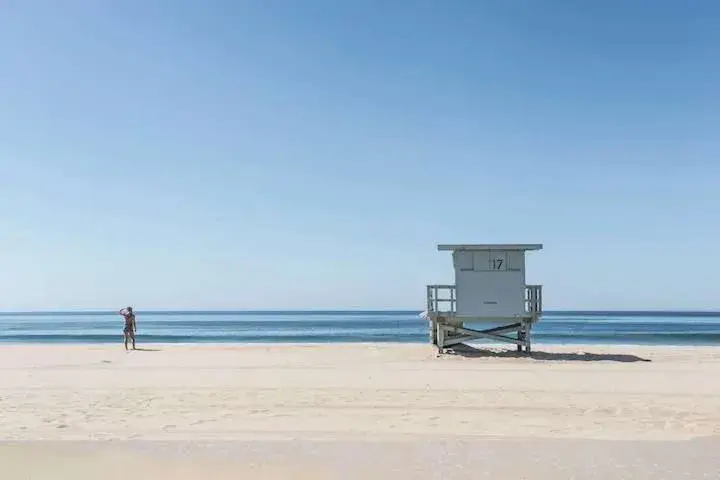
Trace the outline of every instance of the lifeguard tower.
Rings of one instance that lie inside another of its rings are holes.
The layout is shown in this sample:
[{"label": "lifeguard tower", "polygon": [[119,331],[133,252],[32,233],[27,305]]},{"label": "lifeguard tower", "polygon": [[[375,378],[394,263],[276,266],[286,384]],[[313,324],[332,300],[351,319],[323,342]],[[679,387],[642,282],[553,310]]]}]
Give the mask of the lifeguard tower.
[{"label": "lifeguard tower", "polygon": [[427,285],[427,315],[429,319],[431,341],[441,353],[448,347],[478,339],[485,339],[515,344],[518,351],[531,352],[531,328],[542,316],[542,285],[525,285],[525,252],[542,249],[542,244],[498,244],[444,245],[440,244],[438,251],[452,251],[455,279],[455,285]]}]

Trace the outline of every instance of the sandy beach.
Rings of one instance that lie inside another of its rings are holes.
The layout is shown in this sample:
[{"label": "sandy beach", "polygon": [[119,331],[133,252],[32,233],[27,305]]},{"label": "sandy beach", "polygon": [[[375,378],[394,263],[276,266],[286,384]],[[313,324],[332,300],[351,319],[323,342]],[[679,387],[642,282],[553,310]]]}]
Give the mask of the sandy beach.
[{"label": "sandy beach", "polygon": [[720,349],[711,347],[567,346],[538,346],[530,359],[494,348],[438,357],[429,345],[351,344],[297,345],[195,345],[142,345],[142,351],[125,352],[120,345],[0,346],[0,467],[3,478],[90,478],[117,461],[139,473],[134,478],[198,478],[241,478],[243,472],[264,478],[361,478],[371,474],[387,478],[477,478],[477,474],[515,479],[533,473],[582,472],[589,452],[599,474],[627,464],[628,478],[678,478],[678,474],[715,475],[720,468],[717,452],[720,441]]}]

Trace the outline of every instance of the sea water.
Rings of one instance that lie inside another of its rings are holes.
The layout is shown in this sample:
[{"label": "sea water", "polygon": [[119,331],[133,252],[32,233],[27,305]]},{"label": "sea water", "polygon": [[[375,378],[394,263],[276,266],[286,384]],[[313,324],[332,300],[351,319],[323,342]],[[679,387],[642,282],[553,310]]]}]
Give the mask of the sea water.
[{"label": "sea water", "polygon": [[[377,342],[419,343],[428,341],[428,324],[418,311],[311,311],[143,312],[137,312],[138,341],[146,343],[247,343],[268,342],[291,343]],[[533,342],[551,344],[637,344],[660,345],[720,345],[720,313],[694,312],[547,312],[533,330]],[[53,312],[27,313],[0,313],[0,343],[95,343],[118,342],[122,336],[123,319],[115,312]]]}]

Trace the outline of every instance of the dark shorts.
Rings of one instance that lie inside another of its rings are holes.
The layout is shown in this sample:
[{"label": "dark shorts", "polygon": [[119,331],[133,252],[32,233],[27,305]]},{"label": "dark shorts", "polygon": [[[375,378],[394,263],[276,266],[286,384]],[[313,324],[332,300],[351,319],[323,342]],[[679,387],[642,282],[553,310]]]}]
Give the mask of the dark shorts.
[{"label": "dark shorts", "polygon": [[123,331],[124,335],[129,336],[134,336],[134,332],[133,332],[132,328],[127,328],[126,326]]}]

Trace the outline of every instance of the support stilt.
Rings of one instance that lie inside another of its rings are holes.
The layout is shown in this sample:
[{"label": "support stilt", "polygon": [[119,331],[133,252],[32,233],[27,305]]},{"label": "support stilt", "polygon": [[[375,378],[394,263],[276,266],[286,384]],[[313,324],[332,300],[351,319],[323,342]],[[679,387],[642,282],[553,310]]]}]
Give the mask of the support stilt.
[{"label": "support stilt", "polygon": [[518,352],[523,351],[523,346],[527,352],[530,344],[529,337],[530,324],[524,321],[495,327],[483,330],[476,330],[455,324],[447,324],[445,318],[437,318],[435,323],[436,327],[436,345],[441,354],[447,348],[458,344],[465,343],[475,340],[485,339],[507,343],[515,344]]}]

